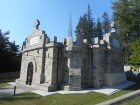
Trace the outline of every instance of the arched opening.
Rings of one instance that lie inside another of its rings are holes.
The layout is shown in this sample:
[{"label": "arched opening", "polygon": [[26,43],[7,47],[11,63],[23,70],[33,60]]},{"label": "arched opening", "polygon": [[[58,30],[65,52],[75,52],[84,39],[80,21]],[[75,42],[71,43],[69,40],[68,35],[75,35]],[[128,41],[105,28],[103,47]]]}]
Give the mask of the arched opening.
[{"label": "arched opening", "polygon": [[33,71],[33,63],[31,61],[28,65],[27,75],[26,84],[31,85],[32,83]]}]

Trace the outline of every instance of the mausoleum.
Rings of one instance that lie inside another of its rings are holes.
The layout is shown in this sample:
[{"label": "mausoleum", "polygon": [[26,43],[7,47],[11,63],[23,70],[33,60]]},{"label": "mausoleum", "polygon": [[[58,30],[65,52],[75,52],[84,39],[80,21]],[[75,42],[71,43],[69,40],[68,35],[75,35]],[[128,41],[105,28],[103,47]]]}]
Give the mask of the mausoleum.
[{"label": "mausoleum", "polygon": [[33,32],[29,35],[23,43],[22,50],[22,57],[20,77],[17,81],[17,82],[21,84],[30,85],[35,88],[47,91],[63,90],[72,91],[77,91],[88,88],[94,87],[99,88],[103,86],[110,86],[125,82],[126,81],[126,77],[124,71],[123,58],[122,45],[121,40],[118,34],[115,29],[113,23],[112,26],[112,31],[103,35],[103,39],[101,41],[97,38],[95,38],[93,44],[89,44],[87,40],[88,39],[85,39],[81,42],[74,42],[70,31],[68,37],[63,39],[61,43],[57,42],[57,38],[55,35],[50,41],[50,39],[45,32],[45,31],[39,29],[39,27],[40,23],[38,19],[35,23],[35,28]]}]

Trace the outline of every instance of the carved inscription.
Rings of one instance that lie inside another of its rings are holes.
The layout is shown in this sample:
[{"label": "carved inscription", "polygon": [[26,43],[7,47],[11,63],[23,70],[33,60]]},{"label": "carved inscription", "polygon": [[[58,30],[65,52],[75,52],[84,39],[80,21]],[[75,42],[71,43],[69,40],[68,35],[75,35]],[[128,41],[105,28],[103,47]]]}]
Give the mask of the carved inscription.
[{"label": "carved inscription", "polygon": [[39,36],[36,36],[30,39],[30,45],[33,45],[38,43],[39,41]]}]

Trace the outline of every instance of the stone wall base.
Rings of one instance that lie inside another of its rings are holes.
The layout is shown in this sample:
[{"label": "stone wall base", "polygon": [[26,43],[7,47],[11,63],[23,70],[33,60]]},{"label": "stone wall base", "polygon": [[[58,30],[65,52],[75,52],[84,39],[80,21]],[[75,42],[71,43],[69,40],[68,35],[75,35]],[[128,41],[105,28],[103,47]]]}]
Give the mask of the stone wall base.
[{"label": "stone wall base", "polygon": [[105,73],[104,76],[104,85],[108,86],[112,86],[123,82],[127,81],[125,73]]},{"label": "stone wall base", "polygon": [[83,90],[81,88],[77,87],[64,86],[64,90],[67,91],[78,91]]}]

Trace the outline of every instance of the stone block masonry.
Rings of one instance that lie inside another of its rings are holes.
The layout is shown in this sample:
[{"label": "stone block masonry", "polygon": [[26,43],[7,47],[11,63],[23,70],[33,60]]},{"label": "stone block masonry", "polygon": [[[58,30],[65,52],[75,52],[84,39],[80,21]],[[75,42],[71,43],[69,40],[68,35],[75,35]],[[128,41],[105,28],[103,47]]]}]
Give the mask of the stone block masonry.
[{"label": "stone block masonry", "polygon": [[47,91],[63,90],[70,91],[80,91],[80,90],[88,88],[93,87],[99,88],[106,85],[110,86],[126,81],[126,79],[123,67],[123,61],[122,46],[121,41],[117,32],[111,32],[104,35],[103,40],[99,40],[98,38],[95,38],[95,42],[91,44],[88,43],[87,39],[84,39],[83,42],[73,42],[73,40],[72,35],[68,35],[68,37],[63,39],[62,43],[58,42],[57,43],[57,38],[58,37],[54,36],[51,41],[50,39],[45,32],[45,31],[39,29],[38,27],[40,23],[38,19],[35,23],[35,29],[26,39],[23,44],[22,49],[22,57],[20,77],[17,81],[18,82],[22,84],[29,85],[36,88]]}]

